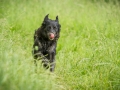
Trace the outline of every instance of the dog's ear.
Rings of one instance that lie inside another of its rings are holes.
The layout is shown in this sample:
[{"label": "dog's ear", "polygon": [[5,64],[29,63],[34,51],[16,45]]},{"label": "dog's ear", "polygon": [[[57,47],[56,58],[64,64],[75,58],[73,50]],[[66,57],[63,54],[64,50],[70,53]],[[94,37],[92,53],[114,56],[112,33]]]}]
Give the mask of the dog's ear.
[{"label": "dog's ear", "polygon": [[44,21],[48,20],[48,18],[49,14],[47,14],[44,19]]},{"label": "dog's ear", "polygon": [[42,24],[42,26],[45,26],[45,22],[50,18],[48,18],[49,14],[47,14],[44,18],[44,20]]},{"label": "dog's ear", "polygon": [[56,16],[56,20],[55,21],[59,22],[58,16]]}]

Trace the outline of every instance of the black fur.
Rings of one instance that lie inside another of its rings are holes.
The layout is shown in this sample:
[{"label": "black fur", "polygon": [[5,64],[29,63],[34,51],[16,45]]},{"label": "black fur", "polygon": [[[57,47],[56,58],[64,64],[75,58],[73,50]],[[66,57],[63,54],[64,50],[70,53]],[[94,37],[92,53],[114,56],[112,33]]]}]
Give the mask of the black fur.
[{"label": "black fur", "polygon": [[[37,60],[41,59],[44,67],[47,68],[50,66],[50,71],[53,72],[55,67],[55,57],[56,53],[57,41],[59,39],[60,35],[60,29],[61,25],[59,23],[58,16],[56,16],[56,20],[52,20],[48,18],[48,15],[50,14],[46,15],[42,24],[41,27],[36,30],[34,35],[34,39],[33,52],[34,59],[39,59]],[[52,37],[54,38],[51,38]]]}]

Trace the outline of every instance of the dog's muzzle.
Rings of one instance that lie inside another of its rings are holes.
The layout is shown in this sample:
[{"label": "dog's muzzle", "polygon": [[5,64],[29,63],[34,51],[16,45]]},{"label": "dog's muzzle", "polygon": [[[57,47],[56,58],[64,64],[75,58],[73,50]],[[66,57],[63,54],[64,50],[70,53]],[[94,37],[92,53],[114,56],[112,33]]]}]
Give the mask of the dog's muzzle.
[{"label": "dog's muzzle", "polygon": [[54,40],[55,36],[55,34],[53,33],[49,33],[49,38],[50,40]]}]

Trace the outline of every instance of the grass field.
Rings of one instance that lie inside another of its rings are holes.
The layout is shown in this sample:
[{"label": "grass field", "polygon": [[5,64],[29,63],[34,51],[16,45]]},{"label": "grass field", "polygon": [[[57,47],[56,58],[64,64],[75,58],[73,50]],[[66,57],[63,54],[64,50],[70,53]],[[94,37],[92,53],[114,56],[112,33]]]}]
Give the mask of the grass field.
[{"label": "grass field", "polygon": [[[0,0],[0,90],[120,90],[120,1],[118,0],[63,0],[65,1],[59,0],[4,0]],[[38,28],[41,24],[45,15],[49,13],[49,18],[54,19],[58,14],[61,26],[61,34],[60,38],[58,42],[56,60],[57,65],[54,73],[50,73],[48,70],[44,70],[41,66],[40,60],[37,62],[39,66],[35,67],[33,58],[31,52],[32,51],[33,39],[34,30]]]}]

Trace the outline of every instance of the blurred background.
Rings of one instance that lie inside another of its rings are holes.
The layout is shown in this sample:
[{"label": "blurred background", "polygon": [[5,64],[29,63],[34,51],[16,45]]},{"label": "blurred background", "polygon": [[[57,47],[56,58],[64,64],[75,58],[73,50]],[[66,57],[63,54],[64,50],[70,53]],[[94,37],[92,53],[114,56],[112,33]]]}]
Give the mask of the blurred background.
[{"label": "blurred background", "polygon": [[[61,0],[0,0],[0,90],[98,90],[120,90],[120,30],[120,0]],[[49,14],[49,18],[54,20],[57,15],[58,15],[61,26],[61,32],[57,47],[56,64],[56,69],[54,73],[50,73],[48,70],[44,70],[41,66],[41,61],[37,61],[38,65],[39,66],[35,67],[34,62],[31,51],[32,51],[33,40],[33,36],[35,29],[39,28],[46,14]]]}]

